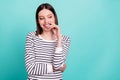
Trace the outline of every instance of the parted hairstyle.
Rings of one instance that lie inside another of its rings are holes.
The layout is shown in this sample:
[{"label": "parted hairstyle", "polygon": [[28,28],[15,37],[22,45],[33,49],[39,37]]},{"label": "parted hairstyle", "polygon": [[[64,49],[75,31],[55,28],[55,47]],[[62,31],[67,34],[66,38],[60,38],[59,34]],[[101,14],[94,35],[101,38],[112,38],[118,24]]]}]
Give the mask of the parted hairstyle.
[{"label": "parted hairstyle", "polygon": [[39,17],[38,14],[41,10],[46,9],[50,10],[54,15],[55,19],[55,24],[58,25],[58,22],[57,15],[54,8],[53,7],[53,6],[48,3],[44,3],[42,4],[37,8],[36,13],[36,29],[37,27],[36,32],[37,37],[40,33],[41,35],[43,31],[38,21]]}]

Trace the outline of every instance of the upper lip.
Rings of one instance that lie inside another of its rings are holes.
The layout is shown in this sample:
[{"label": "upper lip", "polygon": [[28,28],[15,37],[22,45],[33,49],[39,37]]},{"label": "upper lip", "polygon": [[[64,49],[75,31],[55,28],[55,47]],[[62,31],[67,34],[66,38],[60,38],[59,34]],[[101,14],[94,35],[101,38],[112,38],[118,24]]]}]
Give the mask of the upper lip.
[{"label": "upper lip", "polygon": [[50,24],[48,22],[47,24],[43,24],[43,26],[48,27],[50,27]]},{"label": "upper lip", "polygon": [[52,25],[49,23],[47,23],[42,25],[47,26]]}]

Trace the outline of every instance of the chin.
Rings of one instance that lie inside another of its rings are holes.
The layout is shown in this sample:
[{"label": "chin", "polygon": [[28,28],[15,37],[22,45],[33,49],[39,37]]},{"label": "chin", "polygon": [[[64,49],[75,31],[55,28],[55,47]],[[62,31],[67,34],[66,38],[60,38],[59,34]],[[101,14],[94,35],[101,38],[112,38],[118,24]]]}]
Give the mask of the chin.
[{"label": "chin", "polygon": [[45,32],[47,32],[51,31],[51,29],[44,29]]}]

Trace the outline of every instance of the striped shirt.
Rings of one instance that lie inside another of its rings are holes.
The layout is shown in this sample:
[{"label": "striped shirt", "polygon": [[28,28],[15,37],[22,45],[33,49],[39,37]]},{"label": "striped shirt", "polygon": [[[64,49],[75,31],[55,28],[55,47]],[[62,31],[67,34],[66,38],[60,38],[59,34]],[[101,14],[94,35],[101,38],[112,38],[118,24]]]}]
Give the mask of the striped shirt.
[{"label": "striped shirt", "polygon": [[[57,40],[53,40],[53,41],[43,39],[41,36],[37,36],[36,37],[35,32],[30,32],[29,34],[28,32],[26,39],[25,56],[25,60],[26,68],[28,75],[28,80],[58,80],[62,79],[62,72],[57,70],[58,69],[65,63],[66,59],[66,58],[70,44],[70,38],[64,35],[62,35],[62,48],[57,48]],[[52,68],[53,66],[56,71],[53,72]]]}]

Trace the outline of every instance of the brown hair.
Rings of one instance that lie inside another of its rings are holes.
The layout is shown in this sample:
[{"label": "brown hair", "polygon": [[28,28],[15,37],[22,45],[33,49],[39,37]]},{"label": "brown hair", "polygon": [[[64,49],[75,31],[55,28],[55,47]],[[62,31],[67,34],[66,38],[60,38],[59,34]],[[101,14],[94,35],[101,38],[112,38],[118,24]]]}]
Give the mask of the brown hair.
[{"label": "brown hair", "polygon": [[37,37],[40,33],[41,35],[43,31],[38,21],[38,13],[43,9],[48,9],[49,10],[54,14],[55,18],[55,24],[58,25],[58,21],[56,13],[53,7],[48,3],[44,3],[42,4],[37,8],[36,13],[36,26],[37,28],[36,33]]}]

